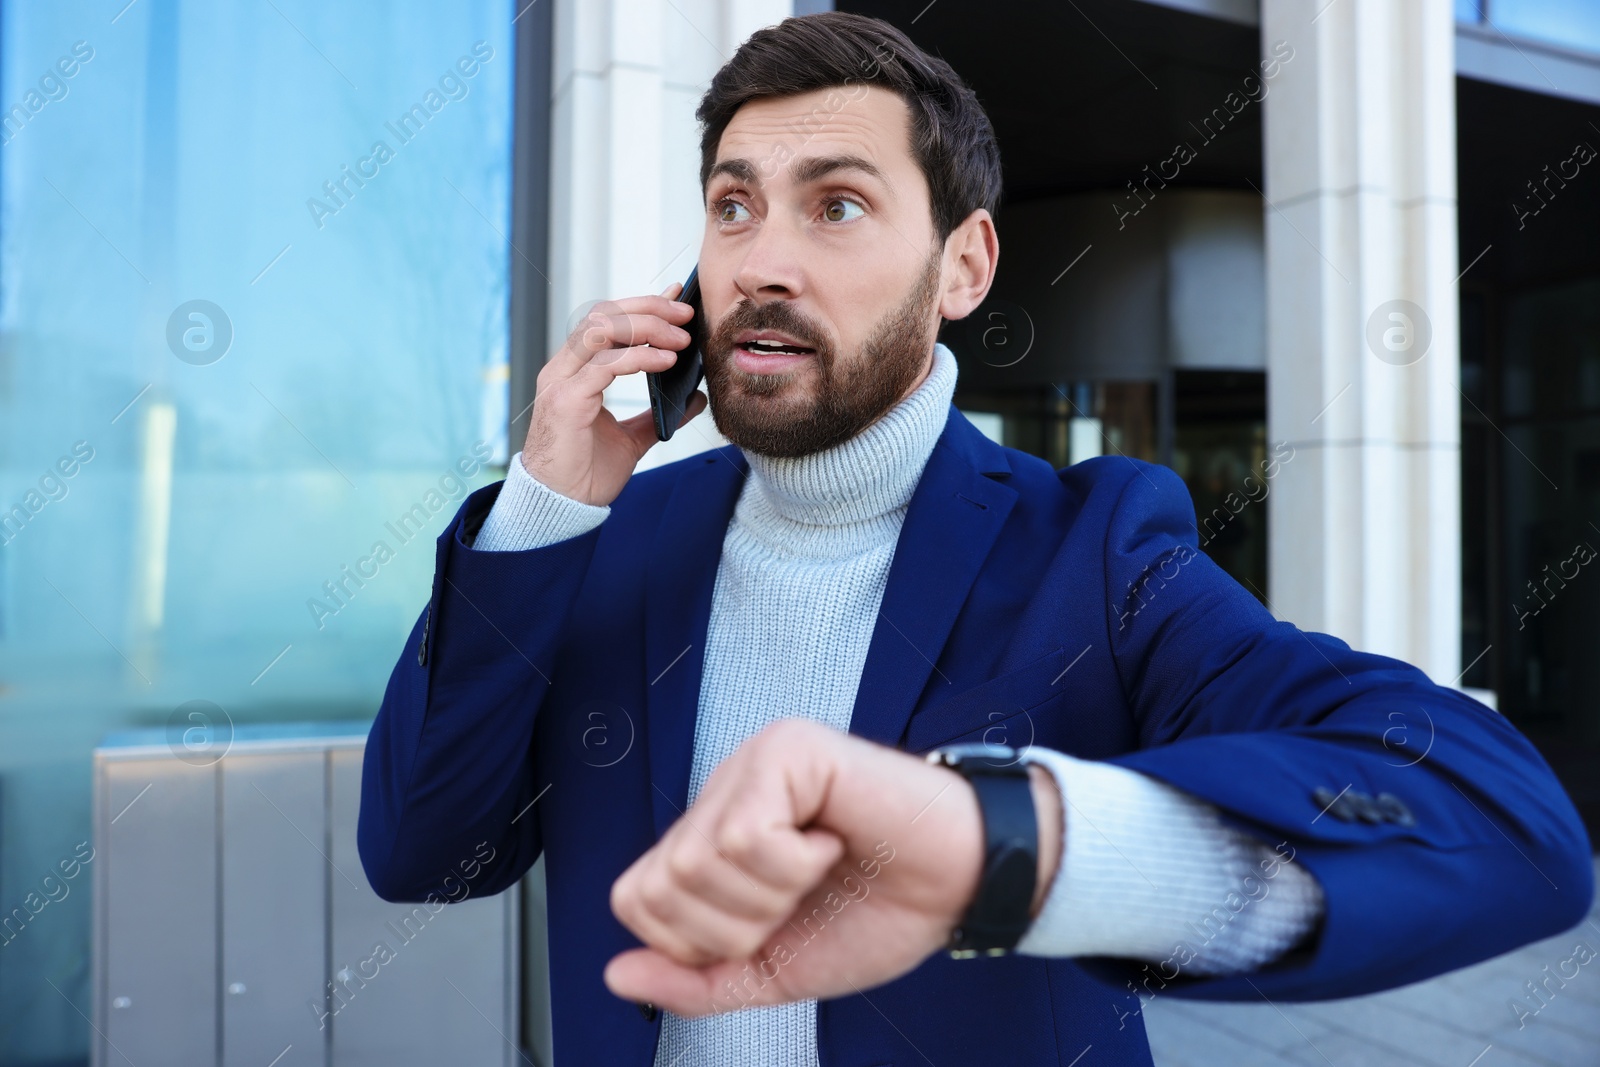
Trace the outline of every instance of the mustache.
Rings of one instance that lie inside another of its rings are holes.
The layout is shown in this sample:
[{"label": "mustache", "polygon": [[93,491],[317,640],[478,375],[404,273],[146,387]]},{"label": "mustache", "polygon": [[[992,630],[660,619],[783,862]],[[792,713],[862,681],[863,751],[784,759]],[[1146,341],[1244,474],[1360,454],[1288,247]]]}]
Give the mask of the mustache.
[{"label": "mustache", "polygon": [[825,330],[784,301],[774,301],[757,305],[745,299],[737,305],[718,323],[706,346],[720,356],[731,352],[736,335],[745,330],[768,330],[781,331],[824,356],[830,355],[834,348]]}]

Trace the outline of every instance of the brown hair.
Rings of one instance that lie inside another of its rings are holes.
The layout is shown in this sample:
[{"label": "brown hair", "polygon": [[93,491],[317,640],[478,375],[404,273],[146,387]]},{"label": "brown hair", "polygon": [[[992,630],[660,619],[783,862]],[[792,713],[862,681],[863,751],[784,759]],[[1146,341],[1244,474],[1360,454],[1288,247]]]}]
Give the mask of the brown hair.
[{"label": "brown hair", "polygon": [[700,180],[704,191],[724,130],[739,108],[750,101],[861,83],[874,84],[898,93],[909,107],[912,152],[929,185],[935,232],[940,243],[972,212],[981,207],[997,215],[1001,189],[1001,171],[998,147],[991,124],[975,95],[944,60],[921,51],[901,30],[881,20],[847,12],[826,12],[788,19],[754,33],[714,76],[695,113],[702,126]]}]

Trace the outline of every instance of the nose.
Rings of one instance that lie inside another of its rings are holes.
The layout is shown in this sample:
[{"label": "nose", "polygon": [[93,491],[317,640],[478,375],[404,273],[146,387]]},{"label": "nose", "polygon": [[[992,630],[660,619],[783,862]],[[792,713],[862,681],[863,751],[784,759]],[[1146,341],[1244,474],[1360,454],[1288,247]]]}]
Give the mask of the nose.
[{"label": "nose", "polygon": [[744,297],[757,304],[776,299],[796,299],[803,294],[803,274],[800,245],[804,237],[777,219],[769,216],[746,248],[734,276],[736,286]]}]

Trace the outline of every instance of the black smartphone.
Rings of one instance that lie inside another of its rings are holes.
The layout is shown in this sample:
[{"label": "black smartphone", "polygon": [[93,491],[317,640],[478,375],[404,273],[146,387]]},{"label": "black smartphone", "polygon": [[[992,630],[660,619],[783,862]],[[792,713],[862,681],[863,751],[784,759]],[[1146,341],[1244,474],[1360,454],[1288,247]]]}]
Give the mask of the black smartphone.
[{"label": "black smartphone", "polygon": [[703,346],[706,340],[706,330],[696,266],[691,271],[677,300],[690,305],[694,311],[693,318],[682,327],[690,334],[690,343],[678,353],[676,364],[662,372],[647,372],[648,390],[656,433],[660,442],[669,440],[682,421],[688,401],[703,379]]}]

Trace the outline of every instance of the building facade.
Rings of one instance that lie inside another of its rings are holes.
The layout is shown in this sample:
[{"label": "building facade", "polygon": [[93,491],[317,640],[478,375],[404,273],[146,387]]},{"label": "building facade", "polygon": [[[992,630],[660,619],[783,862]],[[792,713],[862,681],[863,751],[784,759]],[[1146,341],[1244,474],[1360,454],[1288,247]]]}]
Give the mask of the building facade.
[{"label": "building facade", "polygon": [[[1413,663],[1501,709],[1539,742],[1591,822],[1600,817],[1600,597],[1589,563],[1600,548],[1600,186],[1588,167],[1600,142],[1600,8],[1519,0],[1085,0],[1069,5],[959,3],[838,0],[837,8],[884,18],[945,59],[974,87],[997,127],[1005,173],[999,274],[988,302],[942,334],[962,364],[956,404],[996,439],[1061,464],[1113,452],[1174,466],[1192,489],[1201,546],[1283,619]],[[708,77],[751,29],[790,14],[788,3],[621,1],[554,5],[550,239],[552,308],[540,352],[556,348],[588,298],[655,291],[687,274],[701,239],[693,106]],[[651,465],[725,443],[704,417],[644,460]],[[607,400],[619,417],[645,409],[643,383],[619,382]],[[1400,743],[1425,752],[1434,725],[1399,715]]]},{"label": "building facade", "polygon": [[[957,403],[997,438],[1060,464],[1114,451],[1174,466],[1189,481],[1205,548],[1282,618],[1412,662],[1496,705],[1556,749],[1600,743],[1600,683],[1590,666],[1600,621],[1582,584],[1596,546],[1600,357],[1594,312],[1596,203],[1587,164],[1600,140],[1600,13],[1581,3],[1324,0],[1100,0],[1072,5],[993,4],[976,23],[962,4],[839,1],[838,8],[884,18],[948,60],[974,87],[996,123],[1005,171],[1000,270],[989,303],[942,335],[963,363]],[[693,106],[709,75],[752,28],[788,15],[786,3],[554,5],[550,229],[551,308],[539,351],[556,347],[587,299],[658,289],[688,273],[700,241]],[[705,419],[645,459],[654,464],[723,442]],[[607,400],[619,415],[644,409],[643,383],[622,382]]]},{"label": "building facade", "polygon": [[[139,726],[168,730],[174,755],[192,757],[193,708],[211,709],[204,737],[225,747],[233,728],[368,720],[426,599],[434,565],[430,543],[471,489],[495,479],[521,444],[538,369],[594,300],[659,291],[693,267],[703,228],[694,109],[711,76],[751,32],[829,0],[461,0],[449,5],[0,5],[0,1063],[81,1064],[89,1047],[91,882],[97,860],[81,857],[91,836],[91,752],[107,734]],[[1527,731],[1549,758],[1594,829],[1600,823],[1600,6],[1590,0],[833,0],[842,9],[882,17],[943,57],[973,86],[996,126],[1005,173],[999,272],[989,301],[943,334],[962,365],[956,404],[991,437],[1062,466],[1093,455],[1123,454],[1176,468],[1196,499],[1196,538],[1207,552],[1281,617],[1420,664],[1440,681],[1468,687]],[[523,976],[526,1045],[548,1048],[538,877],[527,881]],[[645,457],[647,467],[725,443],[708,417]],[[646,406],[642,381],[622,381],[607,396],[618,416]],[[1422,753],[1434,726],[1400,714],[1397,741]],[[111,813],[123,830],[162,811],[152,795]],[[64,863],[91,879],[45,882]]]}]

